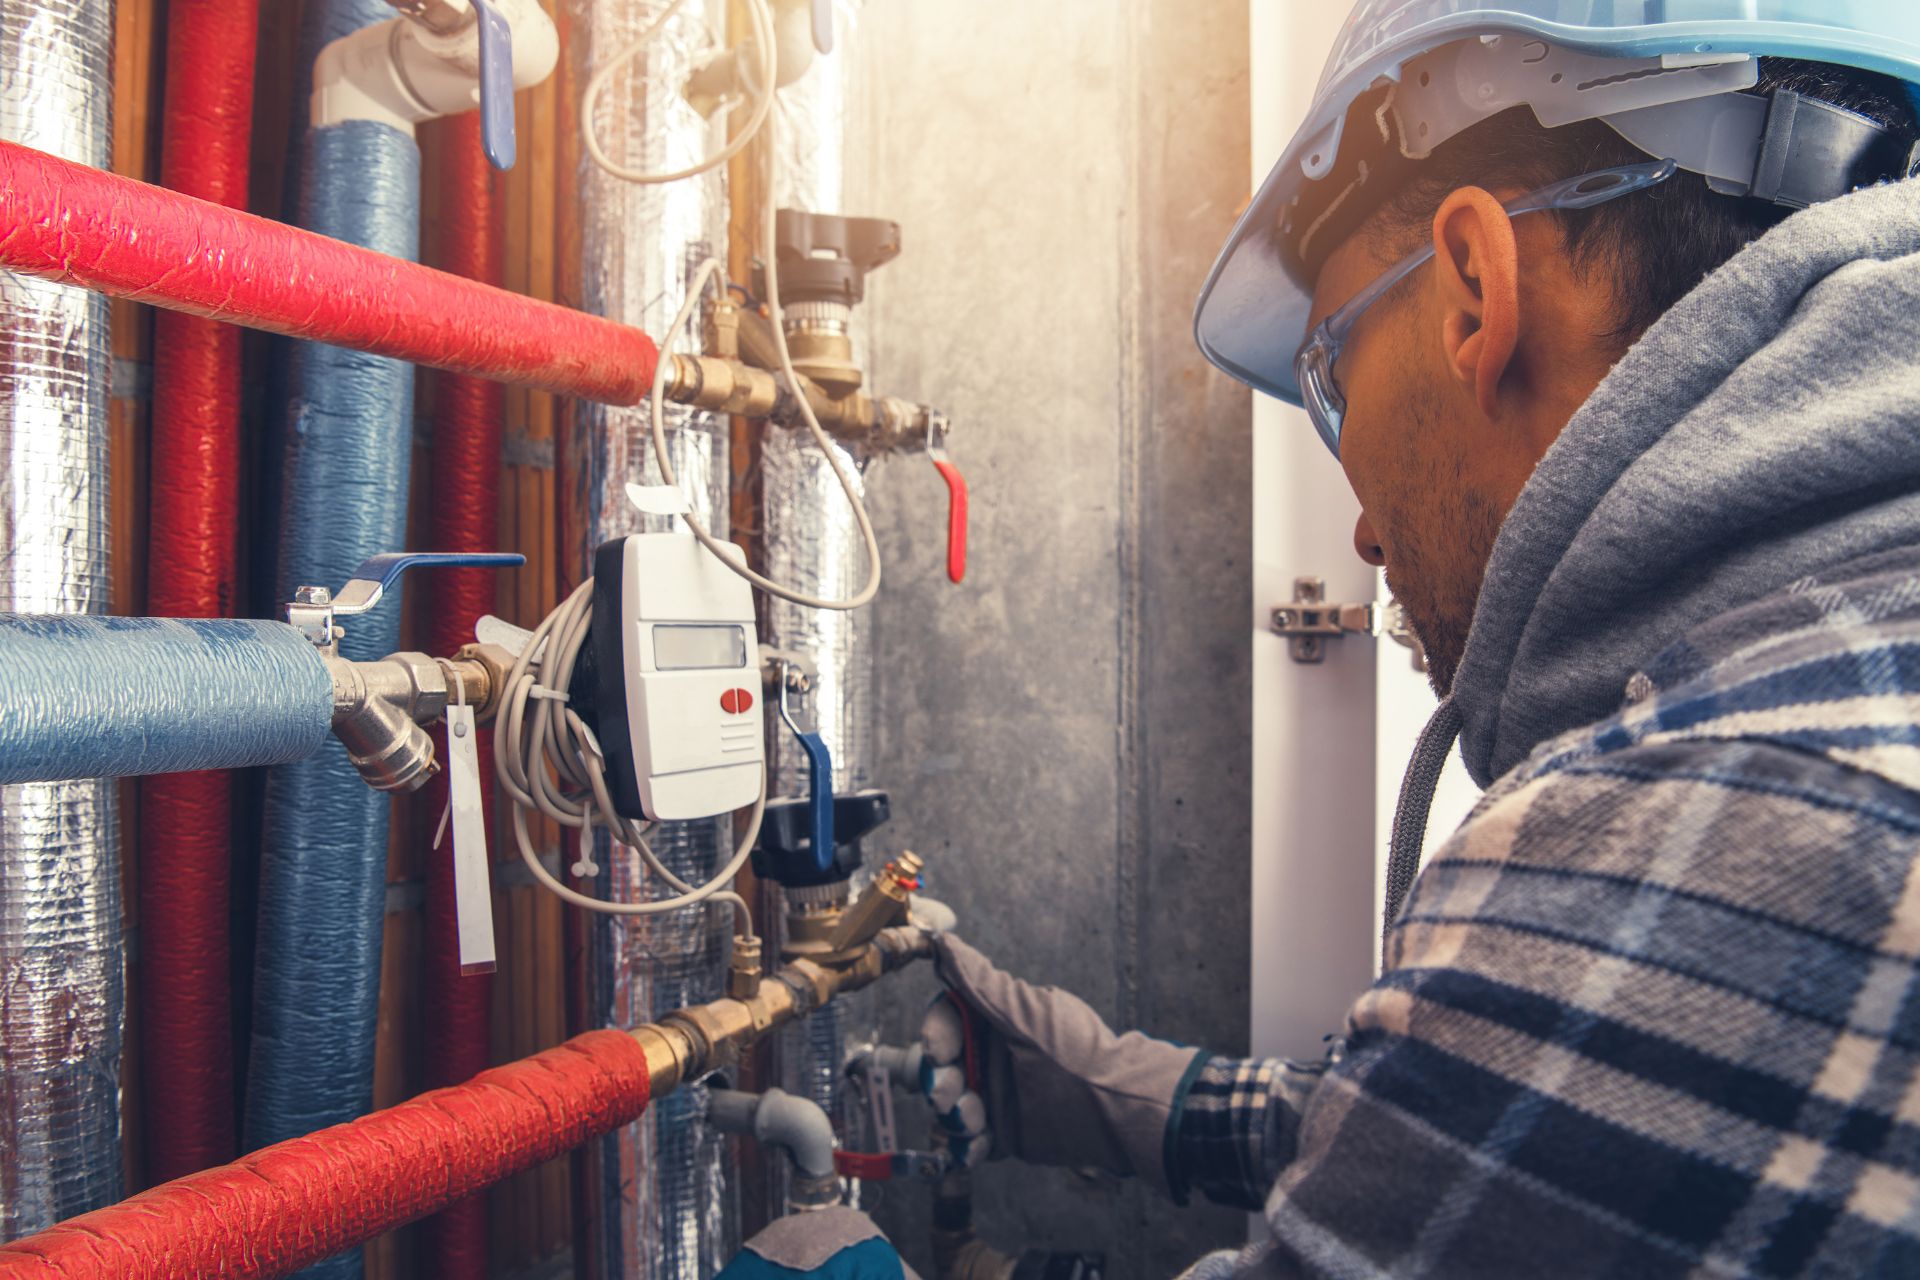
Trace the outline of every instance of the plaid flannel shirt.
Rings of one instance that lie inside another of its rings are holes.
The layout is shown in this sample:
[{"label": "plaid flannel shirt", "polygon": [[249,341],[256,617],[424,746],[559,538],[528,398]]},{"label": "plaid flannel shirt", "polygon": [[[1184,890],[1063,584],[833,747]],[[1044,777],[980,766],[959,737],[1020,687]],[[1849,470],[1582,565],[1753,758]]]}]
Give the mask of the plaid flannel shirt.
[{"label": "plaid flannel shirt", "polygon": [[1390,941],[1385,975],[1352,1009],[1341,1051],[1322,1067],[1213,1059],[1196,1080],[1173,1159],[1184,1182],[1229,1205],[1264,1203],[1273,1241],[1202,1261],[1192,1275],[1441,1276],[1920,1276],[1920,646],[1920,549],[1868,558],[1704,625],[1634,676],[1617,716],[1549,743],[1493,787],[1421,876]]}]

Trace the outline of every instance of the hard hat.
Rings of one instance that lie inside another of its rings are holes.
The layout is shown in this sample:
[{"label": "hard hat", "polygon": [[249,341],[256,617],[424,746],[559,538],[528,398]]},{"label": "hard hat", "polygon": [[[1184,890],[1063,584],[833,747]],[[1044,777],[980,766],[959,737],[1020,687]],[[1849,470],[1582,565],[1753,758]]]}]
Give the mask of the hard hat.
[{"label": "hard hat", "polygon": [[1713,190],[1800,207],[1851,190],[1856,178],[1908,172],[1919,155],[1887,156],[1887,131],[1849,111],[1791,94],[1742,94],[1757,82],[1759,56],[1776,56],[1839,64],[1904,80],[1920,115],[1920,3],[1915,0],[1360,0],[1331,53],[1305,120],[1231,233],[1201,293],[1195,315],[1195,340],[1211,362],[1243,383],[1299,405],[1292,360],[1305,335],[1314,278],[1324,257],[1432,150],[1478,121],[1524,103],[1546,128],[1600,118],[1641,149],[1704,176]]}]

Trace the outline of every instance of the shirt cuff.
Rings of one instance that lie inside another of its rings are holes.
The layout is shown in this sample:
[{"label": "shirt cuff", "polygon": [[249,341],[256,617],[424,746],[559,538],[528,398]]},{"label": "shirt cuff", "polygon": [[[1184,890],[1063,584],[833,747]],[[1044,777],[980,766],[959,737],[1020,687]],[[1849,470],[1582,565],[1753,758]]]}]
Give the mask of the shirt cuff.
[{"label": "shirt cuff", "polygon": [[1324,1064],[1302,1064],[1276,1059],[1235,1059],[1203,1055],[1186,1077],[1169,1125],[1167,1174],[1177,1200],[1184,1202],[1188,1189],[1197,1190],[1218,1205],[1257,1211],[1294,1151],[1300,1112],[1324,1070]]}]

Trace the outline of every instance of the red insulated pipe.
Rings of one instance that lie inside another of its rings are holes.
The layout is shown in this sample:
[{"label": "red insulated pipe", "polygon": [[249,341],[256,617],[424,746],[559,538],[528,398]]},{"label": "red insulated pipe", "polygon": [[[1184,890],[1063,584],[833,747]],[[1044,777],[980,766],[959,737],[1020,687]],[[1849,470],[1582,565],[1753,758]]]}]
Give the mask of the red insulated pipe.
[{"label": "red insulated pipe", "polygon": [[259,1150],[235,1162],[162,1185],[121,1202],[0,1247],[0,1280],[206,1280],[281,1276],[392,1229],[635,1119],[648,1102],[649,1073],[640,1043],[621,1031],[594,1031],[551,1049],[360,1119]]},{"label": "red insulated pipe", "polygon": [[656,347],[641,330],[453,276],[235,210],[63,160],[14,143],[0,142],[0,267],[178,311],[528,387],[620,405],[638,404],[650,390]]},{"label": "red insulated pipe", "polygon": [[[154,776],[143,785],[140,861],[142,1075],[148,1179],[160,1183],[231,1159],[235,1153],[229,936],[231,774],[224,771]],[[237,558],[241,332],[232,326],[164,310],[156,316],[151,460],[148,611],[160,616],[233,617]],[[167,187],[230,207],[245,207],[247,191],[258,0],[175,0],[169,10],[161,179]]]},{"label": "red insulated pipe", "polygon": [[[497,551],[504,387],[497,382],[444,373],[435,382],[431,469],[435,499],[427,508],[426,546],[438,552]],[[489,1065],[491,975],[461,973],[450,848],[427,852],[427,1078],[430,1086],[465,1080]],[[500,282],[502,241],[495,173],[483,154],[479,113],[467,112],[438,124],[438,195],[443,212],[437,265],[450,273],[489,284]],[[489,570],[448,570],[427,578],[427,643],[432,653],[451,653],[474,639],[474,622],[494,608],[495,574]],[[483,1195],[456,1203],[422,1224],[421,1247],[440,1280],[485,1280],[488,1272],[488,1223]],[[482,729],[479,741],[483,803],[492,812],[491,732]],[[443,776],[425,808],[437,816],[447,797]]]}]

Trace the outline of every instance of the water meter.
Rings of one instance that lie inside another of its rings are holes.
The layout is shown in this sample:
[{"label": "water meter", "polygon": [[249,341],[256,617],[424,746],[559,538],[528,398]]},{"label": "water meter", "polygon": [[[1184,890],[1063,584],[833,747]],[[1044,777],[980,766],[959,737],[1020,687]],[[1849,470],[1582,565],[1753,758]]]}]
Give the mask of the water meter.
[{"label": "water meter", "polygon": [[[596,732],[604,752],[615,810],[628,817],[678,821],[714,816],[753,804],[761,791],[764,757],[760,659],[749,583],[686,532],[636,534],[604,543],[596,553],[592,630]],[[725,553],[741,560],[739,548],[725,547]]]}]

